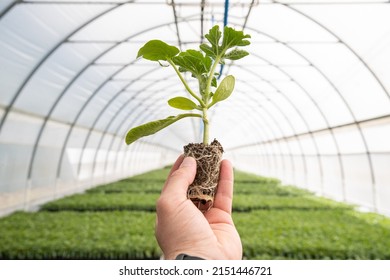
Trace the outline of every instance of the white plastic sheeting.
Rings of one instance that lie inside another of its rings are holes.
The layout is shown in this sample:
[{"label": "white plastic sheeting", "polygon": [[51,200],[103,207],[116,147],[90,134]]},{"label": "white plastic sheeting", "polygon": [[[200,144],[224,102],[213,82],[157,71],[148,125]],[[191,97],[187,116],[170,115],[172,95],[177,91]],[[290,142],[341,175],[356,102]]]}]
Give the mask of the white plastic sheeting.
[{"label": "white plastic sheeting", "polygon": [[[132,126],[178,113],[166,104],[167,99],[184,92],[173,70],[160,67],[155,63],[135,59],[137,51],[148,39],[160,39],[185,49],[198,47],[204,33],[215,24],[223,25],[225,1],[164,0],[142,1],[108,0],[2,0],[0,7],[0,214],[19,209],[30,209],[40,202],[171,163],[187,143],[201,140],[201,125],[198,120],[185,120],[156,135],[148,137],[128,147],[124,143],[124,134]],[[237,80],[235,92],[230,100],[217,105],[211,115],[211,136],[218,139],[237,168],[263,175],[277,177],[285,183],[297,185],[335,199],[357,204],[390,216],[390,2],[369,0],[273,1],[235,0],[229,2],[228,24],[251,35],[250,56],[224,67],[223,75],[233,74]]]}]

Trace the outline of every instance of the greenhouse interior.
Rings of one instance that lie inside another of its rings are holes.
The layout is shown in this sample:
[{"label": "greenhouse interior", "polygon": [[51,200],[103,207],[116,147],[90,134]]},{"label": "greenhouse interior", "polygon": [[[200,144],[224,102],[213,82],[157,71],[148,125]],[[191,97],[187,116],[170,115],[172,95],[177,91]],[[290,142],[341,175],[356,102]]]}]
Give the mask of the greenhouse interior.
[{"label": "greenhouse interior", "polygon": [[[224,147],[223,157],[232,163],[235,172],[233,218],[242,239],[244,259],[390,259],[390,1],[384,0],[144,0],[1,0],[0,8],[0,259],[158,259],[161,253],[154,235],[155,205],[171,167],[187,143],[201,143],[206,124],[201,117],[185,118],[152,135],[145,136],[128,146],[125,141],[127,132],[135,126],[185,113],[166,101],[178,96],[195,101],[193,92],[203,91],[192,74],[163,61],[143,59],[137,52],[150,40],[160,40],[180,51],[197,50],[203,56],[214,26],[242,31],[247,43],[236,43],[246,54],[236,60],[231,54],[214,68],[212,82],[223,85],[226,77],[235,77],[234,92],[224,101],[213,106],[208,113],[209,140],[217,139]],[[194,106],[187,114],[199,116],[199,107]],[[218,91],[214,85],[209,97],[216,98]]]}]

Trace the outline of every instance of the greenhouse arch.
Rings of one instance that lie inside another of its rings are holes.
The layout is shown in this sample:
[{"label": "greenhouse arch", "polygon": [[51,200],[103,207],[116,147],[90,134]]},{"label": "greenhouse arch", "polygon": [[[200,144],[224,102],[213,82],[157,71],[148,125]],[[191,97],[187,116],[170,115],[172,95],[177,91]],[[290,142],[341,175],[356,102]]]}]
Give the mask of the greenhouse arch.
[{"label": "greenhouse arch", "polygon": [[227,63],[221,70],[223,76],[230,74],[236,75],[236,90],[230,99],[211,113],[211,135],[222,143],[228,157],[237,169],[280,179],[283,183],[294,185],[333,199],[359,205],[362,209],[390,215],[390,16],[390,1],[327,0],[317,1],[286,0],[278,1],[257,0],[223,1],[161,0],[145,1],[106,0],[5,0],[0,3],[0,86],[0,214],[4,215],[20,209],[31,210],[41,203],[105,183],[171,164],[182,151],[183,144],[201,141],[201,122],[197,120],[184,120],[159,133],[127,146],[123,139],[129,127],[177,113],[165,101],[179,93],[187,94],[174,73],[154,63],[136,59],[137,50],[149,39],[160,39],[184,49],[197,48],[207,30],[215,24],[222,26],[226,23],[251,35],[250,56],[234,63]]}]

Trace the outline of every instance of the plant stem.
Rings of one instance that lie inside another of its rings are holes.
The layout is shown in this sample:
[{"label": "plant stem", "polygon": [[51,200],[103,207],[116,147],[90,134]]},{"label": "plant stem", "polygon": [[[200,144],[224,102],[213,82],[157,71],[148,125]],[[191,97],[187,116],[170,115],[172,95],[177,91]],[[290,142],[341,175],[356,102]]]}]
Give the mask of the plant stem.
[{"label": "plant stem", "polygon": [[167,60],[169,64],[173,67],[178,76],[182,82],[187,91],[189,92],[192,97],[193,97],[200,103],[201,107],[206,107],[206,106],[202,99],[193,92],[180,72],[176,66],[171,60]]},{"label": "plant stem", "polygon": [[203,121],[204,125],[203,132],[203,143],[206,145],[210,144],[209,143],[209,122],[208,118],[207,111],[209,107],[210,90],[212,81],[213,79],[215,70],[220,61],[222,56],[224,53],[223,51],[222,54],[216,57],[216,58],[213,64],[209,73],[209,76],[206,82],[205,94],[206,98],[205,98],[204,102],[206,106],[202,106],[203,116]]},{"label": "plant stem", "polygon": [[210,91],[211,85],[214,75],[215,70],[221,59],[221,56],[217,56],[213,64],[209,73],[209,76],[206,83],[205,93],[207,96],[208,99],[210,95]]},{"label": "plant stem", "polygon": [[207,112],[208,109],[204,107],[202,111],[203,111],[203,125],[204,123],[203,132],[203,143],[204,145],[208,145],[209,143],[209,122]]}]

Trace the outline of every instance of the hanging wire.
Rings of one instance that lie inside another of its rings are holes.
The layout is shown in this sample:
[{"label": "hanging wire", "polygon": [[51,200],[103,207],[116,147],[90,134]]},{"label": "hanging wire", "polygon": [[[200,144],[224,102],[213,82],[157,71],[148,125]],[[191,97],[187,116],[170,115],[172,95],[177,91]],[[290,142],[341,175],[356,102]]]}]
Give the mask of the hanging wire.
[{"label": "hanging wire", "polygon": [[242,29],[244,30],[247,24],[248,19],[250,14],[251,14],[252,8],[253,8],[255,4],[255,0],[252,0],[251,4],[250,4],[248,12],[245,18],[244,25],[243,23],[243,27]]},{"label": "hanging wire", "polygon": [[[252,9],[254,6],[259,4],[258,0],[252,0],[250,5],[249,8],[247,15],[246,15],[244,23],[242,27],[242,30],[244,30],[247,24],[248,19],[251,13]],[[225,3],[225,11],[224,26],[228,25],[227,24],[228,10],[227,10],[229,7],[226,7],[226,2],[228,2],[227,0]],[[224,65],[222,64],[220,70],[220,74],[219,72],[218,80],[221,76],[223,71]],[[233,63],[232,61],[230,65],[234,64]],[[229,4],[227,5],[229,6]]]},{"label": "hanging wire", "polygon": [[178,40],[179,48],[182,49],[182,43],[179,30],[178,22],[178,18],[176,9],[176,5],[174,1],[174,0],[171,1],[171,2],[173,10],[175,23],[176,31]]},{"label": "hanging wire", "polygon": [[201,3],[201,27],[200,44],[204,43],[203,42],[204,32],[204,12],[205,4],[205,0],[202,0]]}]

